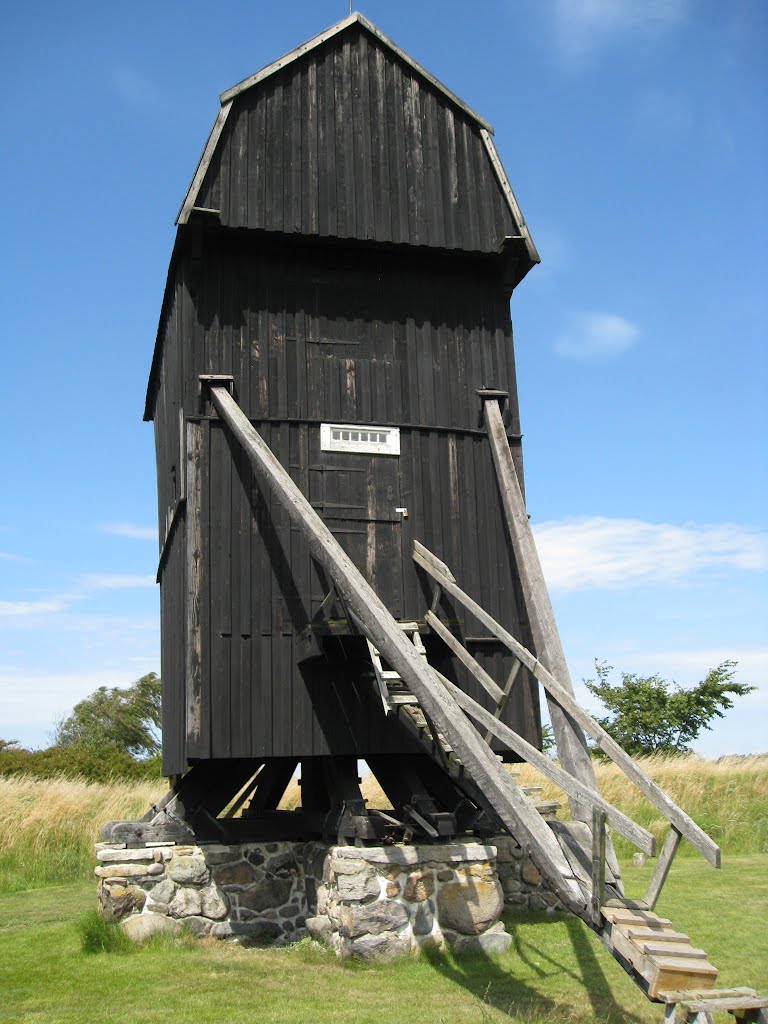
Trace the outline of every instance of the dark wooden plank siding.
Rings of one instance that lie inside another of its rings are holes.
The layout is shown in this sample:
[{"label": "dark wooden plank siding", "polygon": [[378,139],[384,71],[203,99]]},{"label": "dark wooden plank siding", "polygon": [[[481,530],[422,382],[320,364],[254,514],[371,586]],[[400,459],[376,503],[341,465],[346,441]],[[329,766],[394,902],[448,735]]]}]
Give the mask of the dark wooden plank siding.
[{"label": "dark wooden plank siding", "polygon": [[[270,494],[263,494],[247,462],[206,407],[200,410],[199,372],[233,372],[235,395],[282,462],[398,618],[422,617],[430,592],[414,569],[410,555],[414,537],[423,541],[451,565],[467,590],[515,633],[528,640],[512,556],[506,538],[487,439],[478,429],[480,409],[476,388],[491,384],[511,391],[507,419],[510,431],[519,431],[508,302],[496,264],[443,259],[437,266],[422,258],[281,245],[258,246],[224,235],[198,236],[194,256],[178,262],[175,299],[168,307],[155,417],[160,521],[179,495],[179,411],[201,431],[202,463],[198,519],[201,538],[200,631],[200,731],[184,740],[189,685],[183,657],[188,603],[185,530],[180,528],[162,568],[163,662],[167,771],[178,771],[187,757],[308,755],[398,749],[396,740],[370,704],[367,682],[297,666],[294,636],[318,607],[325,590],[302,537]],[[400,424],[401,457],[332,454],[319,451],[319,420]],[[519,683],[506,720],[535,740],[539,734],[536,690],[528,678]],[[487,697],[446,654],[435,650],[446,672],[483,703]],[[507,657],[487,646],[476,654],[501,683],[509,669]],[[464,633],[476,636],[478,624],[462,619]],[[408,508],[407,521],[393,514],[396,507]],[[463,616],[446,606],[447,618]]]},{"label": "dark wooden plank siding", "polygon": [[478,124],[362,28],[357,25],[236,97],[196,205],[220,211],[222,225],[282,232],[489,252],[496,252],[504,236],[520,234],[485,150]]}]

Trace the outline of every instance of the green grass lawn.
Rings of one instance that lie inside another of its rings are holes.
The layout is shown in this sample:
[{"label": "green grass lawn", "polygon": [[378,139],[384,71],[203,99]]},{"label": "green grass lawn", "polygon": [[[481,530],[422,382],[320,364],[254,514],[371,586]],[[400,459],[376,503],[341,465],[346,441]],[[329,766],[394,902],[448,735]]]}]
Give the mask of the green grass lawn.
[{"label": "green grass lawn", "polygon": [[[545,1021],[635,1023],[663,1021],[663,1007],[649,1003],[583,924],[571,918],[510,915],[507,923],[514,940],[510,952],[497,959],[424,958],[377,966],[348,965],[305,943],[282,950],[243,949],[223,943],[160,939],[128,953],[84,954],[76,922],[95,904],[95,883],[77,883],[0,896],[0,1020],[76,1024],[177,1024],[215,1022],[219,1024],[379,1024],[384,1021],[394,1024],[541,1024]],[[677,861],[658,909],[710,953],[710,958],[721,970],[720,985],[749,985],[768,992],[768,855],[730,857],[719,873],[698,859]],[[651,870],[624,867],[630,893],[641,890]]]}]

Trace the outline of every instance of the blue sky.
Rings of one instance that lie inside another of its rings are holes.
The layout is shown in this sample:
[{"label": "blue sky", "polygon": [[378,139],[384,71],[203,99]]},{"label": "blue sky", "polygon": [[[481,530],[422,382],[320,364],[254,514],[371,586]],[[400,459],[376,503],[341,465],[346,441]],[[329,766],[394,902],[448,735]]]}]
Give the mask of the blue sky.
[{"label": "blue sky", "polygon": [[[626,672],[660,673],[689,685],[726,657],[739,660],[738,678],[760,686],[696,745],[705,755],[768,750],[768,361],[766,341],[766,160],[768,7],[760,0],[480,0],[476,3],[370,0],[361,11],[495,126],[497,146],[543,259],[512,297],[529,504],[574,681],[589,675],[596,657]],[[148,4],[31,3],[8,8],[0,47],[4,269],[0,283],[5,390],[0,517],[0,736],[45,745],[55,719],[98,685],[123,685],[160,665],[155,486],[152,429],[140,419],[175,216],[217,109],[217,94],[348,13],[344,0]]]}]

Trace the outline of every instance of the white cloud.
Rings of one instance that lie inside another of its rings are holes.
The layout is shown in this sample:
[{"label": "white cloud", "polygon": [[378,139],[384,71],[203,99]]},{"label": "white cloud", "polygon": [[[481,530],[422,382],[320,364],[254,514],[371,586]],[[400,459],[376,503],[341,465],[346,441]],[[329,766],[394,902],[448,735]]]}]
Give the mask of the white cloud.
[{"label": "white cloud", "polygon": [[652,37],[673,27],[686,18],[690,0],[555,0],[553,11],[556,42],[564,58],[573,66],[582,66],[595,51],[623,37]]},{"label": "white cloud", "polygon": [[158,535],[156,527],[139,525],[125,522],[114,523],[106,524],[101,528],[103,532],[113,535],[134,539],[148,540],[157,541]]},{"label": "white cloud", "polygon": [[680,582],[703,570],[763,571],[768,569],[768,534],[734,524],[678,526],[671,524],[601,517],[585,517],[540,523],[534,530],[545,577],[553,590],[563,593],[588,588],[613,589],[638,585]]},{"label": "white cloud", "polygon": [[26,618],[57,613],[66,610],[69,606],[69,600],[62,598],[54,598],[49,600],[29,601],[0,601],[0,618]]},{"label": "white cloud", "polygon": [[74,704],[95,691],[99,686],[116,687],[128,686],[148,670],[146,661],[138,668],[93,670],[70,673],[17,670],[12,667],[0,666],[0,720],[3,724],[3,739],[17,739],[24,745],[45,745],[54,726],[59,717],[70,712]]},{"label": "white cloud", "polygon": [[78,585],[71,592],[54,594],[36,600],[0,600],[0,620],[32,620],[41,616],[59,615],[70,610],[76,602],[87,601],[94,593],[105,590],[114,591],[130,589],[155,587],[156,581],[155,576],[134,574],[88,574],[81,577]]},{"label": "white cloud", "polygon": [[599,359],[619,355],[634,345],[640,336],[640,331],[638,327],[619,315],[594,311],[572,315],[568,329],[558,337],[554,347],[557,354],[574,359]]},{"label": "white cloud", "polygon": [[156,582],[155,576],[149,575],[115,574],[90,574],[83,577],[83,584],[89,590],[115,590],[154,586]]}]

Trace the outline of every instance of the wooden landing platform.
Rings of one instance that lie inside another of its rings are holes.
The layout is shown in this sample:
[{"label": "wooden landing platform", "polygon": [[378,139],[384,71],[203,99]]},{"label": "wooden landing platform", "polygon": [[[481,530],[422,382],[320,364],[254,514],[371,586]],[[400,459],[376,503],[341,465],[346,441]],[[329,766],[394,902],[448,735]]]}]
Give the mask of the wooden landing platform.
[{"label": "wooden landing platform", "polygon": [[758,996],[753,988],[716,989],[694,990],[661,993],[667,1004],[665,1020],[668,1024],[711,1024],[714,1013],[730,1013],[739,1024],[768,1024],[768,997]]}]

